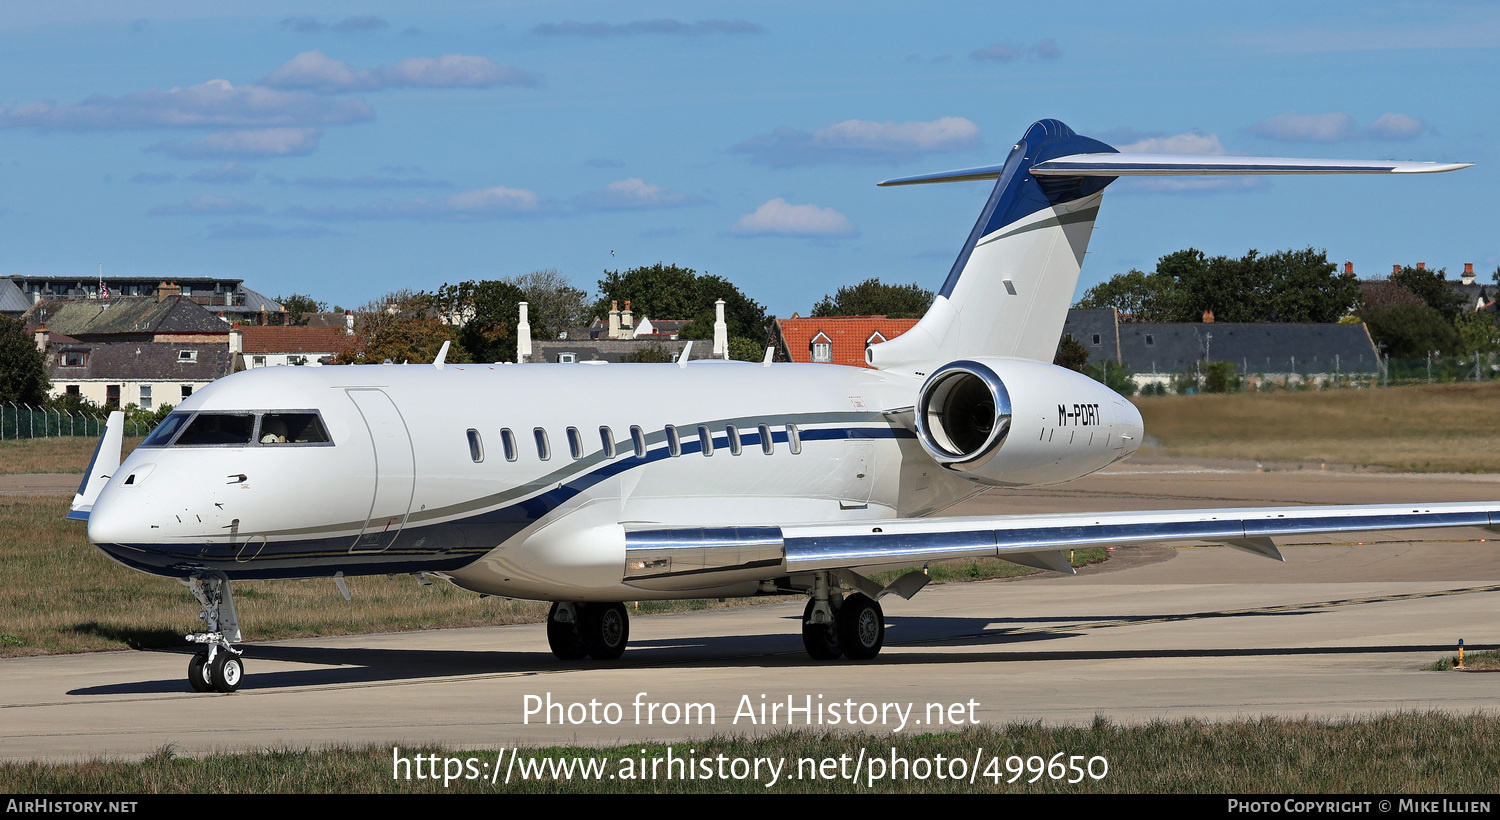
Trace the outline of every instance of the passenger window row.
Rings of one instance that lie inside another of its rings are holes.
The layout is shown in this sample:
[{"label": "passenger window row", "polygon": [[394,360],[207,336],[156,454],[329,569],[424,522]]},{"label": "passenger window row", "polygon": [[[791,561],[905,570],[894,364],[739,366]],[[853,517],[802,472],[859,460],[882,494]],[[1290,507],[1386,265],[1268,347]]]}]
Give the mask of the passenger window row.
[{"label": "passenger window row", "polygon": [[[645,458],[648,451],[645,432],[638,424],[630,427],[629,453],[638,458]],[[601,426],[599,430],[601,450],[606,459],[613,459],[621,454],[611,427]],[[510,428],[502,428],[500,435],[505,459],[509,462],[519,461],[520,456],[516,436]],[[582,433],[575,427],[567,427],[566,436],[570,457],[576,461],[585,455],[585,447]],[[668,452],[671,457],[682,456],[682,435],[676,425],[665,425],[663,430]],[[538,460],[547,461],[552,457],[549,435],[544,427],[535,427],[533,433]],[[716,450],[712,429],[707,425],[697,425],[695,431],[701,452],[705,457],[712,456]],[[743,443],[739,427],[728,424],[724,429],[727,448],[731,455],[738,456],[743,453]],[[481,435],[477,429],[471,428],[466,431],[471,458],[476,464],[484,461],[484,450]],[[766,455],[774,455],[775,447],[770,425],[760,424],[754,435],[758,437],[762,452]],[[802,452],[800,432],[796,424],[786,424],[785,431],[790,452],[795,455]]]}]

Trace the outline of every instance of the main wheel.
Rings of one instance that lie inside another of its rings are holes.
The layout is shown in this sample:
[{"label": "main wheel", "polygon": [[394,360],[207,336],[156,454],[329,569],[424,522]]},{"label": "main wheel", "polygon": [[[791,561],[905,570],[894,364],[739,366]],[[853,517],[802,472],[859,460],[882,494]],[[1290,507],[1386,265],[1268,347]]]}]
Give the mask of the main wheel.
[{"label": "main wheel", "polygon": [[580,632],[589,656],[596,660],[614,660],[622,655],[628,643],[629,635],[629,619],[624,604],[616,603],[593,603],[585,605],[581,615]]},{"label": "main wheel", "polygon": [[839,635],[845,655],[852,660],[868,660],[877,656],[883,646],[884,630],[883,612],[878,602],[862,594],[857,594],[846,597],[836,617]]},{"label": "main wheel", "polygon": [[[586,656],[587,649],[580,636],[579,623],[568,623],[557,620],[557,614],[560,608],[560,603],[553,603],[547,619],[547,635],[550,649],[556,657],[562,660],[579,660]],[[575,613],[582,613],[575,604]]]},{"label": "main wheel", "polygon": [[214,690],[223,693],[232,693],[238,689],[243,677],[244,669],[242,660],[226,650],[220,650],[210,666],[209,677]]},{"label": "main wheel", "polygon": [[803,613],[802,624],[802,634],[805,650],[814,660],[833,660],[839,658],[843,652],[840,642],[840,637],[836,619],[834,623],[824,624],[809,623],[815,606],[815,601],[810,597]]},{"label": "main wheel", "polygon": [[188,680],[194,692],[204,693],[213,691],[213,685],[208,676],[207,662],[208,654],[205,650],[193,655],[188,668]]}]

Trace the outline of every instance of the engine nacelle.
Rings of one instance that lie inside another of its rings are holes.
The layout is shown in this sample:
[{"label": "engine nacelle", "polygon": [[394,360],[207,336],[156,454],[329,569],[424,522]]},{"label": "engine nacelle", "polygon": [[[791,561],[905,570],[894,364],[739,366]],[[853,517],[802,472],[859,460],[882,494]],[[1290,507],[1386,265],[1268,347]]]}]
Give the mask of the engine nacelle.
[{"label": "engine nacelle", "polygon": [[921,388],[915,410],[918,439],[928,454],[941,466],[975,482],[994,486],[1019,487],[1061,483],[1092,473],[1136,451],[1142,437],[1142,421],[1138,410],[1127,400],[1095,380],[1077,372],[1031,360],[996,358],[978,358],[951,362],[932,373]]}]

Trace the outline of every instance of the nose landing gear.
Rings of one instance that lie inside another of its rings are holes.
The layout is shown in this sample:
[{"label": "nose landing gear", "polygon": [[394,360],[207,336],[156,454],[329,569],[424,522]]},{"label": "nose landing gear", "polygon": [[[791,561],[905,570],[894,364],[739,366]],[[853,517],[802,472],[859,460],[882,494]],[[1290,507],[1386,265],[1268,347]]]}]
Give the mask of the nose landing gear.
[{"label": "nose landing gear", "polygon": [[204,622],[205,630],[186,635],[188,642],[207,645],[206,649],[195,654],[189,664],[188,681],[194,691],[230,693],[238,690],[244,675],[242,651],[234,648],[232,644],[241,640],[229,581],[223,577],[205,576],[183,581],[203,607],[198,616]]}]

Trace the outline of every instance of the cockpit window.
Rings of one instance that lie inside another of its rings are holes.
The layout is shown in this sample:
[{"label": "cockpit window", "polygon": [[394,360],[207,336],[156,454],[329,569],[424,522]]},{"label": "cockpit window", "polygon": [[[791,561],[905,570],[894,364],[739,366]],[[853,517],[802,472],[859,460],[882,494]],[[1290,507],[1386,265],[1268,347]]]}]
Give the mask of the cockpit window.
[{"label": "cockpit window", "polygon": [[247,413],[200,413],[195,417],[175,443],[178,446],[205,445],[243,445],[249,443],[254,429],[255,415]]},{"label": "cockpit window", "polygon": [[318,416],[311,413],[267,413],[262,417],[259,440],[263,444],[305,444],[329,442],[329,438]]},{"label": "cockpit window", "polygon": [[141,444],[142,447],[163,447],[168,445],[173,437],[181,428],[191,416],[191,413],[172,413],[159,424]]}]

